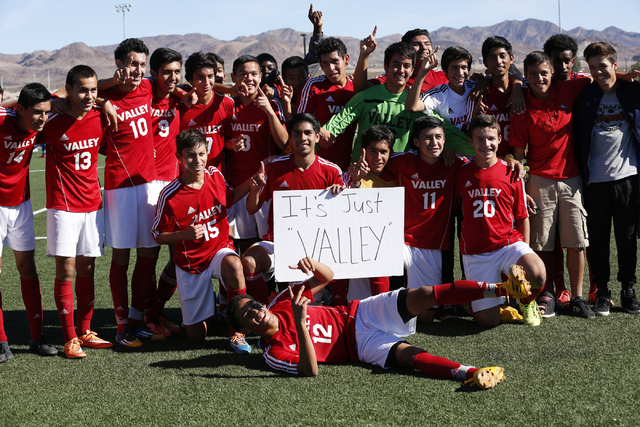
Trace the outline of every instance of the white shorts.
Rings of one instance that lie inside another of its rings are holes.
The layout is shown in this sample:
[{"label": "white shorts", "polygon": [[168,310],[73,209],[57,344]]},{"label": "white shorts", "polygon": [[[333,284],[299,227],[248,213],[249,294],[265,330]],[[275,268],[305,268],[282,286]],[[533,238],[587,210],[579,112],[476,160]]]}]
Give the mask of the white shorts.
[{"label": "white shorts", "polygon": [[218,280],[223,287],[223,279],[221,273],[221,264],[223,259],[227,256],[239,256],[232,250],[227,248],[223,248],[215,254],[208,268],[201,274],[195,274],[189,273],[176,266],[176,276],[179,294],[180,304],[184,325],[192,325],[202,322],[215,315],[215,300],[212,281],[212,277]]},{"label": "white shorts", "polygon": [[105,244],[117,249],[146,248],[159,246],[152,237],[151,231],[156,211],[156,207],[159,194],[163,187],[163,181],[152,181],[152,182],[135,186],[105,191],[104,197],[105,205],[104,211],[105,223]]},{"label": "white shorts", "polygon": [[[463,263],[465,272],[466,280],[487,282],[488,283],[498,283],[502,282],[501,272],[508,275],[510,265],[516,264],[523,255],[535,252],[525,242],[517,242],[491,252],[473,255],[463,255]],[[496,298],[487,298],[474,301],[471,304],[471,308],[475,312],[497,306],[506,301],[506,297],[498,297]]]},{"label": "white shorts", "polygon": [[268,213],[271,202],[264,202],[261,208],[253,215],[249,215],[246,208],[248,194],[233,205],[228,211],[228,218],[230,226],[233,231],[232,236],[233,239],[247,239],[260,237],[268,233],[268,225],[267,221]]},{"label": "white shorts", "polygon": [[416,248],[405,244],[404,247],[404,263],[407,270],[408,289],[418,288],[427,285],[434,286],[442,283],[442,252],[438,250]]},{"label": "white shorts", "polygon": [[398,295],[403,288],[390,292],[381,294],[364,299],[359,304],[356,314],[356,345],[360,361],[379,366],[384,368],[391,348],[405,337],[412,335],[416,330],[416,317],[412,318],[408,323],[404,323],[397,309]]},{"label": "white shorts", "polygon": [[275,270],[274,242],[268,241],[261,241],[253,244],[251,247],[255,246],[259,246],[263,248],[267,253],[271,262],[269,269],[263,273],[263,277],[265,281],[269,280],[273,277]]},{"label": "white shorts", "polygon": [[1,257],[3,247],[6,246],[16,251],[28,251],[35,250],[35,235],[33,223],[33,213],[30,199],[17,206],[0,206],[0,255]]},{"label": "white shorts", "polygon": [[103,213],[102,208],[96,211],[85,213],[80,213],[64,211],[50,208],[47,212],[47,256],[77,257],[75,256],[96,257],[104,255],[103,225]]}]

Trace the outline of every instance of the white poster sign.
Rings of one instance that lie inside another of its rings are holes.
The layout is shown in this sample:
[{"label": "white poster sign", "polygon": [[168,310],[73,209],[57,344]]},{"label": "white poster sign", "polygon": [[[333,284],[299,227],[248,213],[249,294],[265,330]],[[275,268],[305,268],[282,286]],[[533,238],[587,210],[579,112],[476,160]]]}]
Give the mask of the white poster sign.
[{"label": "white poster sign", "polygon": [[404,187],[369,189],[347,189],[335,197],[327,190],[306,190],[276,191],[273,196],[275,269],[276,281],[287,282],[304,280],[309,277],[299,271],[288,268],[302,258],[308,256],[331,267],[335,279],[395,276],[403,274],[404,214]]}]

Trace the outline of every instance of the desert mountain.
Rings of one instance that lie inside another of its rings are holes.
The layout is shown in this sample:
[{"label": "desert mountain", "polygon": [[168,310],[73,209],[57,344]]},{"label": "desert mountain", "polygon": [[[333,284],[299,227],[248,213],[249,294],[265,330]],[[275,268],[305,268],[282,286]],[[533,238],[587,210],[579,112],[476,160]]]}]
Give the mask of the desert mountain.
[{"label": "desert mountain", "polygon": [[[59,87],[64,81],[68,68],[78,64],[92,65],[100,77],[111,76],[114,70],[113,52],[116,45],[92,47],[78,41],[55,51],[39,51],[16,55],[0,54],[0,71],[5,87],[20,87],[35,79],[46,84],[48,70],[52,87]],[[230,41],[223,41],[205,34],[167,35],[142,38],[152,52],[159,47],[165,46],[178,51],[185,57],[196,51],[211,51],[219,54],[225,59],[225,71],[230,74],[232,61],[240,55],[270,52],[280,63],[286,58],[293,55],[303,56],[303,45],[302,32],[287,28],[270,31],[256,35],[242,36]],[[559,32],[559,28],[551,22],[529,19],[524,21],[509,20],[487,27],[465,27],[458,29],[443,27],[431,33],[434,45],[440,45],[442,52],[447,46],[458,45],[466,47],[477,61],[481,59],[481,44],[486,37],[494,35],[504,36],[513,44],[516,61],[520,61],[532,50],[541,49],[544,42],[549,36]],[[579,27],[565,32],[577,39],[581,50],[589,43],[596,41],[610,41],[618,50],[619,61],[624,67],[624,61],[635,62],[640,56],[640,34],[623,31],[613,26],[602,31],[590,30]],[[382,67],[384,49],[390,44],[401,39],[401,33],[378,38],[378,48],[369,61],[371,67]],[[351,65],[356,65],[359,39],[351,37],[341,37],[351,55]],[[308,42],[311,32],[306,32]]]}]

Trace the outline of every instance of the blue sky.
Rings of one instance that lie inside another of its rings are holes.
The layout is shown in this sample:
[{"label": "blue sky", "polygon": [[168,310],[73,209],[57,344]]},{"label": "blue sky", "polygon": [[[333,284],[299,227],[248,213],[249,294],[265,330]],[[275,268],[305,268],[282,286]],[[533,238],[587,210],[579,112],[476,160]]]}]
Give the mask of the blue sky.
[{"label": "blue sky", "polygon": [[[370,33],[374,25],[379,25],[378,35],[383,36],[418,27],[432,31],[444,26],[459,28],[466,26],[489,26],[505,20],[521,20],[532,18],[558,23],[558,0],[544,0],[528,1],[504,0],[480,1],[476,0],[404,2],[411,6],[403,11],[397,8],[398,2],[376,0],[364,2],[347,2],[343,0],[324,0],[314,2],[314,9],[323,11],[325,34],[362,38]],[[134,7],[126,15],[127,37],[140,37],[170,34],[204,33],[222,40],[231,40],[239,36],[257,34],[269,30],[289,27],[299,31],[311,32],[312,27],[307,18],[309,4],[287,0],[256,1],[150,0],[128,0]],[[23,53],[38,50],[55,50],[80,40],[90,46],[116,44],[122,40],[123,29],[122,14],[115,11],[116,1],[94,0],[20,0],[0,2],[0,53]],[[601,30],[609,26],[615,26],[627,31],[640,32],[640,0],[617,0],[614,7],[607,7],[608,2],[585,0],[561,0],[562,26],[565,30],[581,26],[588,29]],[[454,3],[458,8],[458,13],[448,10]],[[425,5],[415,10],[409,8],[417,4]],[[385,10],[386,5],[393,5],[389,10]]]}]

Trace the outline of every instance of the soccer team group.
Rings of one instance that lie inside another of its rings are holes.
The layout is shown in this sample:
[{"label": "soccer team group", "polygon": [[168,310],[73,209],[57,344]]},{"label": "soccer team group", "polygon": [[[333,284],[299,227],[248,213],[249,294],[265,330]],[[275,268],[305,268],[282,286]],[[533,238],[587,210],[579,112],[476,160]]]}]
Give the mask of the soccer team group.
[{"label": "soccer team group", "polygon": [[[583,51],[591,73],[573,72],[578,44],[567,35],[555,35],[524,59],[524,76],[512,71],[512,45],[501,36],[487,37],[481,49],[487,74],[470,74],[472,57],[464,47],[433,48],[428,31],[416,28],[384,51],[384,75],[367,79],[368,58],[376,48],[375,31],[362,41],[354,75],[345,70],[351,59],[341,39],[322,36],[322,13],[311,9],[308,15],[315,28],[307,56],[286,58],[280,75],[273,55],[239,56],[231,66],[232,85],[225,84],[224,62],[218,54],[194,52],[183,62],[180,53],[163,47],[151,53],[140,39],[125,39],[114,52],[117,71],[102,81],[89,66],[77,65],[68,72],[65,88],[52,94],[38,82],[24,86],[16,102],[6,101],[0,109],[0,241],[14,251],[31,334],[30,349],[43,356],[58,354],[43,335],[41,290],[35,263],[35,240],[28,174],[34,144],[46,144],[47,255],[56,259],[54,294],[68,358],[86,358],[83,348],[110,348],[113,344],[92,332],[95,258],[104,254],[104,245],[113,247],[109,281],[117,323],[116,342],[123,347],[141,347],[144,340],[161,340],[185,329],[190,342],[204,341],[212,324],[226,312],[231,349],[239,353],[252,352],[243,334],[258,334],[266,363],[274,369],[301,375],[318,375],[318,362],[362,361],[382,367],[406,366],[436,377],[455,378],[489,389],[505,379],[502,367],[478,369],[435,356],[404,341],[420,323],[455,316],[455,305],[467,304],[475,322],[488,328],[516,320],[535,327],[561,307],[584,319],[608,315],[611,309],[609,242],[613,220],[618,256],[621,306],[627,313],[640,314],[634,290],[639,187],[640,86],[632,74],[617,74],[616,50],[608,43],[592,43]],[[309,275],[309,280],[287,287],[274,281],[273,217],[270,204],[274,191],[325,189],[337,194],[344,188],[405,187],[405,275],[400,284],[393,278],[334,280],[331,268],[302,254],[295,268]],[[168,320],[162,310],[177,288],[183,325]],[[457,234],[465,280],[453,280],[453,249]],[[12,359],[0,309],[0,363]],[[168,245],[172,257],[156,282],[156,265],[161,245]],[[587,246],[591,279],[589,301],[581,296]],[[97,166],[99,152],[106,156],[103,205]],[[136,249],[129,306],[128,268],[131,250]],[[565,250],[570,292],[562,281]],[[308,69],[318,63],[323,75],[312,79]],[[219,296],[213,292],[212,277],[220,282]],[[320,295],[334,303],[317,304]],[[74,275],[77,319],[74,323]]]}]

